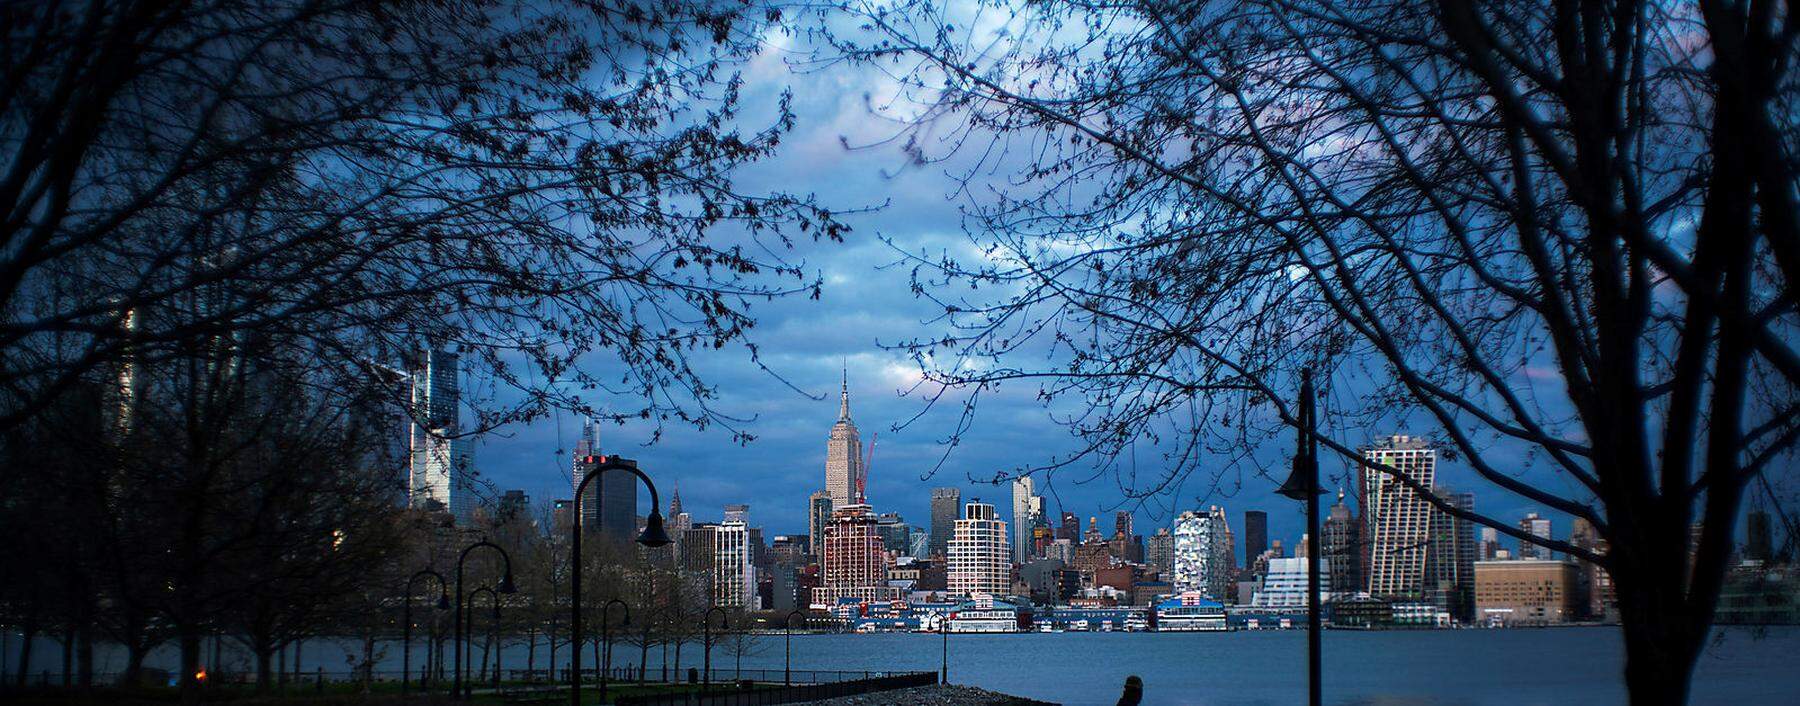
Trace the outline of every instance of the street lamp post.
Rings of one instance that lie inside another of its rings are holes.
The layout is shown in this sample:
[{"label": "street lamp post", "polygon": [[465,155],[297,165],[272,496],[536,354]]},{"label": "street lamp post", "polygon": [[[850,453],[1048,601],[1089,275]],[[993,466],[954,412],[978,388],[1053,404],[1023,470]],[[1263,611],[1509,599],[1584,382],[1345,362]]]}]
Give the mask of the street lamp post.
[{"label": "street lamp post", "polygon": [[574,511],[571,526],[572,573],[571,582],[571,636],[570,703],[574,706],[581,706],[579,670],[581,646],[583,638],[581,620],[581,568],[582,503],[586,486],[606,471],[621,470],[637,475],[645,484],[651,496],[652,507],[644,529],[636,540],[641,545],[654,548],[669,545],[672,541],[664,529],[657,490],[648,476],[635,467],[616,460],[601,461],[603,457],[587,456],[587,462],[594,465],[584,476],[575,489]]},{"label": "street lamp post", "polygon": [[940,630],[942,641],[942,663],[940,677],[940,684],[947,684],[948,652],[948,644],[949,626],[950,620],[954,613],[947,610],[940,620]]},{"label": "street lamp post", "polygon": [[[472,634],[472,620],[467,619],[466,613],[473,609],[476,596],[485,592],[490,596],[492,607],[490,626],[490,643],[498,647],[499,598],[494,589],[486,586],[482,586],[470,591],[468,595],[468,605],[464,609],[465,615],[464,619],[470,624]],[[466,683],[462,696],[467,699],[471,694],[475,679],[472,675]],[[496,674],[495,685],[498,689],[498,678],[499,660],[496,656],[495,665]],[[473,659],[473,649],[471,644],[467,649],[468,660],[472,663]],[[472,642],[472,635],[467,637]],[[472,665],[469,672],[473,673]]]},{"label": "street lamp post", "polygon": [[[440,595],[436,606],[438,610],[448,610],[450,606],[447,595],[447,586],[443,577],[438,573],[428,568],[415,573],[407,581],[405,599],[403,605],[403,666],[401,687],[403,697],[408,693],[411,678],[410,665],[411,624],[410,615],[411,602],[414,595],[414,582],[419,578],[428,576],[433,578],[439,583]],[[420,686],[424,688],[423,678]]]},{"label": "street lamp post", "polygon": [[702,615],[703,633],[703,664],[704,672],[702,682],[704,686],[710,686],[710,651],[712,644],[710,615],[717,610],[721,616],[721,630],[729,630],[729,617],[724,608],[717,606],[712,606]]},{"label": "street lamp post", "polygon": [[[604,605],[602,617],[603,643],[602,652],[603,662],[599,677],[600,681],[600,704],[606,704],[609,680],[611,644],[610,639],[610,608],[616,604],[624,610],[624,616],[623,625],[630,626],[630,613],[628,604],[617,598],[612,598]],[[579,679],[577,674],[577,684]]]},{"label": "street lamp post", "polygon": [[791,651],[792,621],[795,616],[801,616],[804,623],[805,615],[801,610],[790,610],[784,622],[785,638],[785,649],[784,686],[791,686]]},{"label": "street lamp post", "polygon": [[1305,502],[1309,538],[1307,591],[1308,601],[1308,669],[1310,706],[1319,706],[1322,702],[1322,633],[1319,576],[1322,538],[1320,533],[1319,496],[1323,493],[1318,475],[1316,428],[1316,407],[1311,368],[1302,371],[1302,379],[1296,423],[1297,431],[1297,445],[1292,474],[1278,491],[1282,495]]},{"label": "street lamp post", "polygon": [[456,612],[454,644],[455,648],[454,661],[453,697],[466,698],[464,691],[464,655],[463,642],[465,638],[464,581],[464,564],[469,554],[474,550],[481,547],[488,547],[499,553],[504,563],[504,575],[498,587],[492,590],[499,594],[510,594],[516,592],[509,556],[504,549],[490,542],[484,538],[464,549],[459,556],[456,573]]}]

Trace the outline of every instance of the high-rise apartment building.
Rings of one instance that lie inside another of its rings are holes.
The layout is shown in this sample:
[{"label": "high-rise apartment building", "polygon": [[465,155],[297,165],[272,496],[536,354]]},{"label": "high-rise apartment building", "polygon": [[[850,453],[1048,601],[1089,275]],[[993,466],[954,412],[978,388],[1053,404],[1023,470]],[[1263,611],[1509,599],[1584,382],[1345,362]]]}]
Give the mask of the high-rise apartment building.
[{"label": "high-rise apartment building", "polygon": [[[1578,611],[1583,617],[1591,619],[1609,619],[1616,600],[1612,579],[1605,569],[1594,563],[1576,559],[1578,590],[1586,595],[1577,596]],[[1608,551],[1608,543],[1598,532],[1592,523],[1585,519],[1577,517],[1571,523],[1570,544],[1603,556]]]},{"label": "high-rise apartment building", "polygon": [[948,553],[948,591],[953,595],[967,595],[975,593],[1006,594],[1010,588],[1011,563],[1008,558],[1007,523],[998,518],[992,505],[974,499],[964,506],[963,517],[956,522]]},{"label": "high-rise apartment building", "polygon": [[1214,505],[1206,512],[1185,511],[1174,522],[1173,574],[1171,585],[1176,592],[1197,591],[1215,600],[1224,601],[1233,595],[1235,557],[1232,538],[1225,511]]},{"label": "high-rise apartment building", "polygon": [[1478,560],[1487,561],[1499,558],[1500,546],[1497,529],[1490,527],[1481,527],[1479,531],[1479,538],[1477,546],[1477,552]]},{"label": "high-rise apartment building", "polygon": [[411,422],[409,453],[409,505],[418,508],[439,507],[448,511],[460,524],[468,521],[474,508],[471,440],[460,435],[459,414],[459,367],[457,354],[428,348],[413,366],[411,392]]},{"label": "high-rise apartment building", "polygon": [[753,557],[753,545],[745,511],[740,511],[733,517],[728,509],[728,518],[716,527],[714,535],[714,559],[711,566],[712,582],[712,603],[717,606],[742,608],[753,610],[759,607],[756,603],[757,580]]},{"label": "high-rise apartment building", "polygon": [[1243,525],[1246,561],[1259,556],[1268,549],[1267,513],[1263,511],[1251,510],[1244,512],[1244,525]]},{"label": "high-rise apartment building", "polygon": [[961,507],[960,490],[953,487],[940,487],[932,489],[930,499],[929,556],[946,557],[948,548]]},{"label": "high-rise apartment building", "polygon": [[1041,513],[1041,498],[1035,494],[1033,480],[1030,476],[1024,476],[1015,479],[1012,486],[1012,526],[1019,531],[1014,533],[1012,540],[1011,562],[1023,564],[1031,558],[1031,542],[1030,529],[1034,522],[1034,517]]},{"label": "high-rise apartment building", "polygon": [[[1362,471],[1361,500],[1364,518],[1364,544],[1363,562],[1368,574],[1367,592],[1379,597],[1421,597],[1427,589],[1426,563],[1430,544],[1433,509],[1424,498],[1387,470],[1373,465],[1364,465]],[[1436,451],[1426,440],[1397,435],[1362,451],[1366,460],[1390,468],[1421,486],[1428,488],[1434,486]]]},{"label": "high-rise apartment building", "polygon": [[886,585],[886,575],[889,559],[877,527],[877,518],[868,505],[854,504],[835,509],[824,531],[824,539],[820,554],[821,566],[820,585],[812,591],[812,606],[828,609],[843,597],[869,601],[892,600],[900,597],[900,589]]},{"label": "high-rise apartment building", "polygon": [[1116,511],[1114,523],[1114,537],[1123,537],[1129,539],[1135,535],[1134,526],[1134,519],[1132,513],[1128,511]]},{"label": "high-rise apartment building", "polygon": [[846,373],[842,386],[839,417],[829,433],[825,466],[825,489],[835,508],[865,502],[858,494],[863,480],[862,458],[859,433],[850,415]]},{"label": "high-rise apartment building", "polygon": [[[1548,539],[1553,537],[1551,520],[1533,512],[1520,519],[1518,526],[1520,530],[1533,536]],[[1554,552],[1548,548],[1521,538],[1518,559],[1554,559]]]},{"label": "high-rise apartment building", "polygon": [[830,495],[825,491],[816,491],[809,496],[808,505],[810,551],[816,556],[822,554],[826,529],[830,524],[835,506]]}]

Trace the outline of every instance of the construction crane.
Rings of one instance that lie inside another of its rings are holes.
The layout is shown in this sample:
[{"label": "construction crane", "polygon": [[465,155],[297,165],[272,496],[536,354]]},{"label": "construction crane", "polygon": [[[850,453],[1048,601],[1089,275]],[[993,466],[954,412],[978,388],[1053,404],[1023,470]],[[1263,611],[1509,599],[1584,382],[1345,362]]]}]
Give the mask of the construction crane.
[{"label": "construction crane", "polygon": [[873,434],[867,450],[863,456],[857,481],[857,496],[856,501],[861,504],[866,504],[866,484],[871,467],[873,454],[879,434]]}]

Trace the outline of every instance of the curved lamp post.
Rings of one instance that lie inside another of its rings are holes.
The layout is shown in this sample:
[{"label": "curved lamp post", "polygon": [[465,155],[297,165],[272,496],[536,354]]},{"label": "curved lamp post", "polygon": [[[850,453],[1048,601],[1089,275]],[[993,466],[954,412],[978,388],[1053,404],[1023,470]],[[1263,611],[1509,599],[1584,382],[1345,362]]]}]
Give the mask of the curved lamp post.
[{"label": "curved lamp post", "polygon": [[[411,604],[414,595],[414,582],[421,577],[430,577],[436,580],[440,588],[440,594],[436,606],[437,610],[449,610],[451,606],[448,599],[446,583],[442,575],[428,568],[414,573],[407,581],[403,612],[403,666],[401,692],[404,697],[408,692],[411,678],[410,665],[411,624],[410,614]],[[421,687],[425,686],[422,678]]]},{"label": "curved lamp post", "polygon": [[630,626],[630,614],[628,604],[617,598],[612,598],[603,607],[602,623],[603,633],[603,662],[600,675],[600,704],[606,704],[609,679],[611,646],[610,637],[610,610],[615,604],[622,608],[624,612],[623,626]]},{"label": "curved lamp post", "polygon": [[[468,606],[464,609],[465,615],[464,620],[470,625],[472,633],[472,620],[467,617],[466,613],[474,608],[476,596],[485,592],[491,598],[490,642],[494,644],[498,654],[498,628],[500,613],[500,608],[498,595],[494,589],[486,586],[482,586],[470,591],[468,595]],[[473,676],[465,683],[465,697],[469,696],[475,680]],[[498,672],[500,664],[498,655],[496,655],[495,664],[495,687],[498,688]],[[473,648],[471,644],[467,650],[468,659],[471,663],[473,659]],[[472,640],[472,635],[467,638]]]},{"label": "curved lamp post", "polygon": [[785,642],[785,648],[784,685],[791,686],[791,653],[792,619],[796,616],[801,616],[804,623],[805,617],[805,612],[797,610],[791,610],[784,620]]},{"label": "curved lamp post", "polygon": [[710,615],[716,610],[721,616],[721,630],[729,630],[729,615],[724,608],[717,606],[712,606],[702,615],[703,633],[703,686],[710,685],[710,651],[712,644]]},{"label": "curved lamp post", "polygon": [[629,472],[641,479],[649,490],[652,506],[644,529],[636,540],[641,545],[652,548],[666,546],[672,542],[665,529],[657,490],[648,476],[635,467],[616,460],[600,461],[604,457],[589,456],[584,459],[593,466],[576,486],[573,519],[571,526],[572,573],[571,582],[571,634],[570,703],[574,706],[581,706],[580,656],[583,637],[581,619],[582,605],[581,598],[582,562],[581,539],[583,530],[581,505],[588,485],[605,472],[615,470]]},{"label": "curved lamp post", "polygon": [[499,553],[504,563],[504,575],[499,585],[491,590],[498,594],[511,594],[516,592],[509,556],[504,549],[484,538],[464,549],[459,556],[456,573],[456,592],[455,651],[454,659],[455,665],[452,695],[466,698],[464,676],[465,602],[465,596],[463,591],[464,575],[464,564],[469,554],[477,548],[488,547]]},{"label": "curved lamp post", "polygon": [[[1324,492],[1319,483],[1317,458],[1316,417],[1312,372],[1309,367],[1303,371],[1296,423],[1297,433],[1297,446],[1292,473],[1277,492],[1282,495],[1305,503],[1309,537],[1320,538],[1319,496]],[[1307,582],[1308,618],[1308,665],[1309,705],[1318,706],[1322,703],[1322,636],[1319,575],[1320,571],[1321,540],[1315,539],[1309,544]]]},{"label": "curved lamp post", "polygon": [[942,664],[940,676],[940,684],[947,684],[948,652],[948,636],[950,632],[950,621],[954,614],[954,609],[946,611],[940,621],[940,631],[942,639]]}]

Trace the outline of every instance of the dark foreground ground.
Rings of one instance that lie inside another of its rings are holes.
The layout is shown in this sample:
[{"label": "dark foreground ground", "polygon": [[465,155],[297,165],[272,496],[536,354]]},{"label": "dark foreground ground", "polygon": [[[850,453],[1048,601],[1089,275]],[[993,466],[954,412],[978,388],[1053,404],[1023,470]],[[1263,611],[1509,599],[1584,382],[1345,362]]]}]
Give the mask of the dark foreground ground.
[{"label": "dark foreground ground", "polygon": [[1053,706],[1050,702],[1037,701],[966,686],[954,685],[933,685],[808,702],[817,706]]}]

